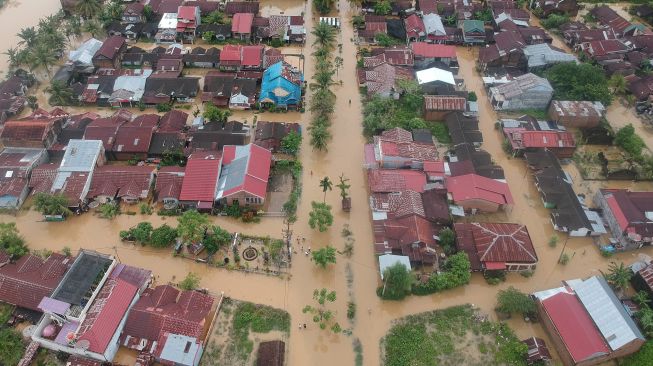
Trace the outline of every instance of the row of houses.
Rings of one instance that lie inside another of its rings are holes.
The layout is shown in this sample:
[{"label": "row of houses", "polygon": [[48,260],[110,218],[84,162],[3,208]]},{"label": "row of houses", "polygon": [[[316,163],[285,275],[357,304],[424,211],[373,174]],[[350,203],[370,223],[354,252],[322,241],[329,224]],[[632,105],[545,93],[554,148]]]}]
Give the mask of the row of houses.
[{"label": "row of houses", "polygon": [[137,350],[162,364],[196,366],[203,352],[206,333],[212,322],[210,315],[215,307],[215,299],[210,295],[196,291],[181,291],[169,285],[153,286],[151,271],[119,263],[114,257],[82,249],[75,258],[54,253],[45,258],[30,254],[15,260],[4,252],[0,252],[0,301],[16,306],[14,315],[35,324],[32,340],[40,347],[70,355],[70,361],[76,364],[99,365],[113,360],[120,346]]}]

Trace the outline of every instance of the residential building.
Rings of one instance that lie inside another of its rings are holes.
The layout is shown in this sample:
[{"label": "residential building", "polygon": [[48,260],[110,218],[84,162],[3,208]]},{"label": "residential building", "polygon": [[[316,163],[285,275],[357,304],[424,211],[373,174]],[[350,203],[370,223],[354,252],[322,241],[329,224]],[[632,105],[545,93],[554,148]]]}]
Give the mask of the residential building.
[{"label": "residential building", "polygon": [[238,13],[245,13],[258,14],[259,10],[259,2],[255,1],[230,1],[226,2],[224,11],[226,15],[231,17]]},{"label": "residential building", "polygon": [[527,44],[519,32],[515,31],[505,31],[497,33],[494,37],[495,43],[480,49],[479,54],[478,62],[480,70],[486,70],[489,68],[505,68],[524,69],[526,61],[523,54],[523,49]]},{"label": "residential building", "polygon": [[141,160],[147,157],[154,130],[156,129],[159,121],[159,116],[154,114],[138,115],[133,121],[121,125],[118,129],[112,151],[112,156],[118,160]]},{"label": "residential building", "polygon": [[278,152],[282,152],[282,141],[289,133],[301,134],[301,128],[299,123],[283,122],[277,122],[257,121],[255,133],[253,139],[253,144],[260,146],[274,153]]},{"label": "residential building", "polygon": [[620,40],[616,39],[609,39],[607,40],[599,40],[581,43],[579,46],[580,50],[589,58],[596,61],[601,64],[607,64],[623,60],[625,54],[632,50]]},{"label": "residential building", "polygon": [[154,168],[146,166],[135,166],[103,165],[105,166],[96,167],[93,173],[91,184],[87,197],[101,203],[112,202],[118,200],[126,203],[133,204],[145,199],[149,196],[150,188],[154,180]]},{"label": "residential building", "polygon": [[426,39],[426,28],[424,23],[421,17],[414,13],[410,15],[404,19],[404,24],[406,32],[406,38],[408,43],[412,42],[421,41]]},{"label": "residential building", "polygon": [[653,296],[653,264],[644,262],[641,266],[637,267],[637,262],[630,267],[634,273],[632,277],[631,282],[633,286],[636,291],[642,291],[646,292],[649,296]]},{"label": "residential building", "polygon": [[125,38],[118,36],[111,36],[105,40],[92,58],[93,65],[98,68],[120,69],[122,62],[122,58],[127,48]]},{"label": "residential building", "polygon": [[467,99],[459,96],[445,95],[424,95],[424,119],[431,121],[443,121],[445,116],[455,111],[465,112],[467,107]]},{"label": "residential building", "polygon": [[536,11],[540,11],[542,16],[545,18],[552,14],[566,15],[574,17],[578,14],[579,6],[576,0],[530,0],[530,8]]},{"label": "residential building", "polygon": [[17,209],[21,207],[29,192],[29,180],[32,170],[37,166],[46,162],[49,157],[45,149],[14,148],[8,147],[3,150],[0,154],[0,208],[5,209]]},{"label": "residential building", "polygon": [[250,13],[238,13],[233,15],[232,24],[232,37],[242,40],[250,40],[252,32],[252,26],[254,18],[254,14]]},{"label": "residential building", "polygon": [[387,24],[385,16],[369,15],[365,15],[365,24],[363,29],[357,29],[358,42],[362,43],[375,44],[378,42],[376,41],[377,34],[387,34]]},{"label": "residential building", "polygon": [[404,168],[419,169],[423,169],[425,162],[436,161],[439,155],[433,143],[414,143],[412,133],[399,127],[384,131],[380,136],[374,136],[373,143],[373,155],[369,154],[368,159],[366,158],[365,164],[368,169],[376,169],[380,168],[389,169],[399,169]]},{"label": "residential building", "polygon": [[415,59],[415,67],[419,69],[429,68],[436,62],[440,62],[448,67],[457,68],[458,64],[455,46],[439,44],[434,44],[423,42],[415,42],[410,44],[411,49]]},{"label": "residential building", "polygon": [[173,109],[162,116],[158,127],[152,135],[148,156],[153,157],[163,157],[165,153],[181,152],[185,145],[186,138],[184,132],[187,127],[188,113]]},{"label": "residential building", "polygon": [[194,129],[189,132],[188,145],[189,152],[200,151],[221,151],[225,145],[243,145],[247,139],[249,134],[249,128],[239,122],[231,121],[224,124],[217,122],[213,122],[207,123]]},{"label": "residential building", "polygon": [[563,286],[534,293],[541,321],[550,337],[564,366],[580,365],[584,366],[601,364],[637,352],[646,340],[635,323],[604,278],[599,275],[584,280],[576,279],[563,282]]},{"label": "residential building", "polygon": [[601,208],[604,220],[606,221],[611,231],[612,235],[617,241],[613,248],[619,251],[637,249],[645,245],[651,245],[653,242],[653,192],[634,192],[623,189],[600,189],[596,194],[594,201],[597,206]]},{"label": "residential building", "polygon": [[540,338],[536,337],[531,337],[521,341],[528,347],[527,353],[527,357],[526,361],[528,365],[533,365],[539,363],[547,363],[552,361],[553,359],[549,350],[544,340]]},{"label": "residential building", "polygon": [[[483,136],[479,129],[479,122],[477,117],[473,117],[465,114],[460,111],[454,111],[445,114],[444,121],[447,125],[449,133],[451,137],[453,146],[457,146],[460,144],[470,144],[476,147],[481,147],[483,140]],[[425,112],[429,112],[426,108]]]},{"label": "residential building", "polygon": [[210,211],[213,207],[216,197],[218,186],[218,180],[220,172],[220,156],[217,152],[213,155],[204,155],[204,158],[195,158],[191,155],[187,163],[179,197],[179,203],[185,207],[199,210]]},{"label": "residential building", "polygon": [[463,33],[463,42],[466,44],[484,44],[486,41],[486,34],[484,26],[484,22],[480,20],[471,20],[466,19],[458,23],[461,28]]},{"label": "residential building", "polygon": [[509,187],[506,183],[475,174],[466,174],[464,175],[447,177],[445,181],[447,187],[449,200],[455,205],[459,206],[466,211],[474,214],[478,212],[496,212],[501,209],[506,209],[514,203]]},{"label": "residential building", "polygon": [[458,248],[466,253],[470,261],[472,271],[498,270],[509,271],[531,271],[535,269],[538,259],[526,226],[521,224],[503,223],[455,223],[453,228],[456,234],[456,244]]},{"label": "residential building", "polygon": [[27,254],[17,259],[5,252],[0,250],[0,301],[27,310],[40,313],[39,304],[44,297],[50,296],[63,278],[66,272],[72,263],[73,259],[58,253],[52,253],[45,259],[37,255]]},{"label": "residential building", "polygon": [[522,51],[524,56],[526,59],[526,71],[531,72],[538,70],[542,70],[560,63],[578,63],[578,59],[573,55],[567,53],[560,49],[554,47],[547,43],[540,43],[542,44],[529,45],[525,46]]},{"label": "residential building", "polygon": [[84,140],[101,140],[103,144],[107,156],[110,156],[113,150],[119,127],[130,121],[132,117],[131,112],[122,109],[117,111],[110,117],[97,118],[87,125],[84,134]]},{"label": "residential building", "polygon": [[252,144],[242,146],[230,145],[224,146],[222,155],[220,175],[217,190],[216,200],[225,205],[230,205],[237,204],[241,206],[254,207],[261,207],[265,202],[272,158],[271,152],[265,148]]},{"label": "residential building", "polygon": [[6,147],[41,148],[49,149],[56,141],[57,137],[60,132],[68,114],[57,107],[49,112],[41,109],[38,109],[28,116],[17,120],[6,121],[0,135],[0,143]]},{"label": "residential building", "polygon": [[526,151],[531,151],[539,149],[547,149],[553,153],[559,158],[571,158],[574,154],[576,147],[573,134],[564,129],[560,129],[556,126],[552,126],[546,122],[541,122],[530,116],[524,116],[517,119],[502,119],[501,122],[503,133],[511,148],[514,155],[518,155],[522,154]]},{"label": "residential building", "polygon": [[280,61],[266,69],[263,75],[261,91],[259,98],[259,103],[264,105],[269,104],[276,106],[278,108],[297,108],[301,105],[302,99],[302,95],[303,75],[300,71],[284,61]]},{"label": "residential building", "polygon": [[547,79],[538,76],[530,73],[515,78],[509,82],[489,89],[489,96],[492,106],[497,110],[543,109],[547,108],[553,94],[553,88]]},{"label": "residential building", "polygon": [[457,83],[453,73],[450,71],[434,67],[428,68],[428,69],[416,71],[415,76],[417,81],[425,94],[432,95],[443,94],[437,90],[441,87],[445,87],[449,92],[448,94],[454,94]]},{"label": "residential building", "polygon": [[182,57],[183,62],[186,67],[203,68],[217,68],[219,64],[220,50],[214,47],[206,49],[202,47],[194,47],[190,53],[185,53]]},{"label": "residential building", "polygon": [[256,79],[244,78],[236,78],[233,84],[229,101],[229,109],[239,109],[243,110],[252,108],[256,103],[257,82]]},{"label": "residential building", "polygon": [[636,77],[631,80],[628,84],[628,89],[638,100],[642,101],[649,100],[652,93],[653,95],[653,76],[649,75],[642,77]]},{"label": "residential building", "polygon": [[173,166],[163,166],[157,172],[155,187],[155,192],[156,202],[160,202],[166,207],[177,207],[185,174],[185,167]]},{"label": "residential building", "polygon": [[42,347],[57,352],[86,357],[98,361],[111,362],[119,349],[119,337],[124,327],[127,315],[151,280],[151,271],[120,264],[112,257],[89,251],[81,251],[60,283],[49,297],[45,297],[40,301],[39,308],[45,313],[32,334],[32,339]]},{"label": "residential building", "polygon": [[73,69],[76,71],[87,74],[91,74],[95,71],[95,66],[92,60],[104,43],[94,38],[90,38],[82,43],[79,47],[68,52],[68,61],[73,64]]},{"label": "residential building", "polygon": [[376,48],[371,50],[372,57],[363,57],[364,67],[372,67],[380,64],[386,62],[394,66],[399,66],[414,67],[414,55],[411,48],[403,46],[394,46],[390,48]]},{"label": "residential building", "polygon": [[145,22],[144,9],[144,4],[137,2],[136,2],[125,5],[121,19],[122,23],[132,24],[137,23],[141,23]]},{"label": "residential building", "polygon": [[438,255],[436,249],[437,242],[434,238],[437,234],[436,226],[419,215],[413,214],[409,214],[400,218],[394,218],[383,220],[378,220],[374,222],[374,245],[376,254],[391,254],[408,256],[411,263],[426,265],[433,265],[437,263],[438,259]]},{"label": "residential building", "polygon": [[476,174],[480,176],[499,181],[505,182],[505,175],[502,167],[495,164],[490,154],[484,150],[476,148],[472,143],[462,143],[455,146],[453,150],[448,153],[449,166],[449,175],[454,176],[458,176],[470,174]]},{"label": "residential building", "polygon": [[368,184],[372,193],[388,193],[399,192],[409,190],[415,191],[421,193],[425,191],[425,187],[427,183],[427,179],[425,173],[420,171],[403,169],[370,169],[368,172]]},{"label": "residential building", "polygon": [[612,29],[618,38],[619,37],[630,35],[634,35],[633,33],[636,27],[618,14],[615,10],[606,5],[603,5],[592,8],[589,13],[597,20],[599,24],[606,28]]},{"label": "residential building", "polygon": [[199,78],[195,77],[161,78],[149,77],[146,82],[142,101],[146,104],[153,104],[168,103],[172,101],[183,103],[189,103],[193,101],[199,90]]},{"label": "residential building", "polygon": [[201,14],[199,6],[179,6],[177,13],[177,23],[176,27],[177,35],[183,42],[188,42],[193,43],[195,39],[197,27],[201,24]]},{"label": "residential building", "polygon": [[367,92],[368,96],[378,95],[389,98],[398,99],[400,95],[401,90],[397,84],[399,80],[413,80],[412,70],[399,66],[393,66],[385,62],[372,67],[357,69],[358,82],[360,87],[365,87]]},{"label": "residential building", "polygon": [[432,14],[423,14],[422,19],[424,26],[426,35],[426,39],[430,42],[437,43],[443,43],[448,40],[447,32],[442,21],[441,15],[430,13]]},{"label": "residential building", "polygon": [[604,116],[606,111],[605,107],[599,101],[563,101],[553,100],[549,108],[549,116],[553,121],[566,127],[587,128],[597,127]]}]

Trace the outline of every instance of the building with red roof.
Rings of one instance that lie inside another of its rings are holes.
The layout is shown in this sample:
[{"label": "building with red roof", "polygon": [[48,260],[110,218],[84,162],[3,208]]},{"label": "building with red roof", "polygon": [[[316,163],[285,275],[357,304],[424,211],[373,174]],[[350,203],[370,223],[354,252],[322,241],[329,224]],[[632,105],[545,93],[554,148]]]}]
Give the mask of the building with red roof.
[{"label": "building with red roof", "polygon": [[463,97],[451,95],[424,95],[424,119],[431,121],[443,121],[446,116],[451,113],[456,111],[465,112],[467,109],[467,99]]},{"label": "building with red roof", "polygon": [[503,130],[504,135],[509,142],[512,148],[513,154],[517,155],[527,151],[531,151],[535,149],[548,149],[559,158],[570,158],[574,155],[576,148],[575,140],[572,133],[564,130],[532,130],[528,128],[521,127],[504,127]]},{"label": "building with red roof", "polygon": [[620,40],[616,39],[609,39],[607,40],[598,40],[581,43],[580,48],[585,54],[588,57],[599,62],[605,62],[623,59],[625,54],[632,50]]},{"label": "building with red roof", "polygon": [[397,218],[390,218],[383,220],[375,220],[373,224],[375,254],[395,254],[408,256],[411,262],[418,264],[433,264],[437,262],[436,241],[434,238],[438,231],[438,226],[431,223],[423,217],[416,214],[411,214]]},{"label": "building with red roof", "polygon": [[473,213],[478,212],[496,212],[500,209],[504,209],[508,206],[513,204],[513,199],[509,187],[506,183],[474,174],[447,177],[445,180],[448,192],[448,197],[453,204],[461,206],[465,210]]},{"label": "building with red roof", "polygon": [[410,46],[414,55],[416,68],[426,68],[434,62],[441,62],[450,67],[458,67],[458,63],[456,53],[456,47],[451,45],[436,44],[423,42],[413,42]]},{"label": "building with red roof", "polygon": [[242,146],[230,145],[224,146],[222,155],[220,176],[216,198],[221,203],[225,205],[230,205],[237,203],[241,206],[251,206],[258,207],[262,206],[265,202],[272,158],[271,152],[263,147],[253,144],[249,144]]},{"label": "building with red roof", "polygon": [[424,192],[426,183],[426,176],[423,172],[414,170],[394,169],[372,169],[368,171],[368,184],[372,193],[385,193],[398,192],[408,190],[419,192]]},{"label": "building with red roof", "polygon": [[426,29],[423,21],[421,17],[414,13],[409,16],[404,20],[404,24],[406,32],[407,42],[414,42],[424,40],[426,36]]},{"label": "building with red roof", "polygon": [[48,155],[45,149],[15,148],[7,147],[0,154],[0,208],[9,209],[16,209],[20,207],[26,198],[29,191],[28,183],[32,170],[37,166],[47,161]]},{"label": "building with red roof", "polygon": [[97,118],[87,125],[84,134],[84,140],[99,140],[103,142],[104,150],[108,155],[113,150],[119,128],[124,124],[130,121],[132,117],[132,113],[121,109],[109,117]]},{"label": "building with red roof", "polygon": [[214,301],[212,296],[191,290],[181,291],[169,285],[161,285],[154,288],[145,290],[138,301],[131,310],[126,322],[124,330],[120,338],[121,345],[134,349],[155,354],[158,346],[163,348],[163,344],[156,342],[166,334],[173,334],[196,338],[201,341],[205,338],[206,332],[210,323],[210,314]]},{"label": "building with red roof", "polygon": [[254,14],[250,13],[238,13],[233,15],[231,32],[232,30],[232,37],[237,39],[246,40],[251,39],[252,27],[253,22],[254,18]]},{"label": "building with red roof", "polygon": [[414,56],[412,50],[405,46],[394,46],[390,48],[376,48],[371,50],[372,56],[368,57],[363,57],[363,67],[373,67],[381,64],[385,62],[393,66],[401,66],[414,67]]},{"label": "building with red roof", "polygon": [[218,180],[220,172],[220,160],[214,156],[206,156],[200,159],[190,157],[187,163],[179,197],[180,204],[186,207],[204,210],[210,210],[213,206],[216,196]]},{"label": "building with red roof", "polygon": [[125,38],[120,36],[110,36],[102,44],[102,45],[94,55],[92,59],[93,65],[97,68],[120,69],[122,61],[122,58],[127,48],[127,46]]},{"label": "building with red roof", "polygon": [[57,108],[49,112],[42,109],[38,109],[28,116],[17,120],[6,121],[3,128],[0,132],[0,142],[3,146],[8,147],[41,148],[49,149],[56,141],[68,116],[68,114]]},{"label": "building with red roof", "polygon": [[454,229],[456,236],[456,246],[467,254],[473,271],[495,270],[518,271],[535,270],[538,259],[526,226],[518,224],[506,223],[454,223]]},{"label": "building with red roof", "polygon": [[374,154],[373,161],[366,161],[367,168],[377,168],[396,169],[403,168],[422,169],[425,161],[437,161],[439,154],[437,150],[433,144],[423,143],[417,143],[413,141],[412,133],[401,128],[397,127],[383,132],[378,136],[374,136],[373,142]]},{"label": "building with red roof", "polygon": [[50,296],[64,276],[72,262],[71,258],[57,253],[53,253],[45,259],[35,255],[29,254],[22,257],[15,261],[10,261],[11,256],[4,251],[0,251],[0,301],[30,310],[40,312],[38,306],[43,297]]},{"label": "building with red roof", "polygon": [[145,159],[147,156],[154,131],[159,121],[159,116],[154,114],[147,114],[136,117],[132,122],[121,125],[118,129],[113,147],[112,154],[115,159],[120,160]]},{"label": "building with red roof", "polygon": [[176,30],[179,37],[184,41],[193,42],[195,38],[196,34],[197,27],[201,24],[201,20],[200,9],[198,6],[179,6],[177,12],[177,21]]},{"label": "building with red roof", "polygon": [[127,203],[135,203],[148,197],[151,185],[154,179],[154,168],[146,166],[135,166],[105,165],[94,168],[90,189],[87,196],[89,199],[93,199],[99,202],[110,202],[114,200],[119,199]]},{"label": "building with red roof", "polygon": [[162,203],[167,206],[176,206],[178,203],[185,174],[185,167],[173,166],[164,166],[159,169],[157,173],[155,187],[155,193],[156,201]]},{"label": "building with red roof", "polygon": [[259,10],[259,2],[255,1],[230,1],[226,3],[224,12],[229,16],[233,16],[238,13],[247,13],[258,14]]},{"label": "building with red roof", "polygon": [[624,189],[600,189],[596,194],[594,201],[602,210],[603,214],[603,218],[607,223],[611,231],[612,235],[618,242],[615,249],[620,251],[637,249],[645,245],[651,245],[653,242],[653,192],[635,192]]}]

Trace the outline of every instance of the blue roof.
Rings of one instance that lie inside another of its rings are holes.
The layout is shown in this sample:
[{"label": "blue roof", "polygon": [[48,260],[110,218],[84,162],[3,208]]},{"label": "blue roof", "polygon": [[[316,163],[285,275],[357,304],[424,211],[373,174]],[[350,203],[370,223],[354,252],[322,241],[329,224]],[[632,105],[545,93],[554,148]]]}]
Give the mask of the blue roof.
[{"label": "blue roof", "polygon": [[[301,99],[301,84],[303,81],[303,75],[299,72],[294,72],[291,66],[283,61],[279,61],[266,69],[263,75],[261,91],[259,99],[259,103],[273,103],[278,106],[282,106],[295,105],[299,103]],[[293,82],[286,77],[293,74],[299,81],[299,85]]]}]

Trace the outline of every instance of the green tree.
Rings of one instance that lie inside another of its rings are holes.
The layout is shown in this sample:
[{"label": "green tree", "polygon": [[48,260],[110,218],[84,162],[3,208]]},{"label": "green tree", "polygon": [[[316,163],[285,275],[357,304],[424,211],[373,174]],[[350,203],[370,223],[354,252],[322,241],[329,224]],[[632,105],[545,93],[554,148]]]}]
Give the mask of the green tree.
[{"label": "green tree", "polygon": [[166,224],[164,224],[159,227],[154,229],[151,234],[150,239],[150,245],[157,248],[163,248],[172,245],[175,241],[178,235],[176,229],[171,227]]},{"label": "green tree", "polygon": [[298,132],[292,131],[286,135],[281,141],[281,150],[286,153],[295,156],[297,155],[300,149],[302,140],[302,136]]},{"label": "green tree", "polygon": [[334,2],[334,0],[315,0],[313,3],[316,9],[321,14],[327,14],[332,9]]},{"label": "green tree", "polygon": [[615,135],[614,144],[622,148],[627,152],[634,157],[640,157],[642,149],[645,147],[645,144],[641,137],[635,133],[634,127],[630,124],[629,124],[619,130]]},{"label": "green tree", "polygon": [[32,48],[30,68],[35,69],[41,67],[45,68],[47,74],[50,75],[50,66],[54,65],[57,61],[57,55],[53,52],[57,52],[46,44],[40,43],[33,49]]},{"label": "green tree", "polygon": [[18,48],[14,48],[10,47],[7,51],[3,53],[3,54],[7,56],[8,62],[10,69],[14,69],[21,65],[21,61],[19,55],[20,50]]},{"label": "green tree", "polygon": [[102,28],[101,24],[94,20],[86,20],[83,24],[83,28],[82,26],[83,31],[89,33],[93,38],[102,33]]},{"label": "green tree", "polygon": [[401,300],[411,293],[411,290],[414,280],[413,276],[403,263],[395,263],[395,264],[383,270],[383,285],[377,289],[377,294],[382,298],[388,300]]},{"label": "green tree", "polygon": [[109,25],[113,22],[122,20],[121,19],[124,8],[120,2],[114,1],[110,1],[102,5],[103,6],[98,18],[106,29]]},{"label": "green tree", "polygon": [[202,17],[202,23],[207,24],[226,24],[228,23],[223,12],[217,10],[210,13],[204,17]]},{"label": "green tree", "polygon": [[321,232],[326,231],[333,223],[333,217],[331,211],[331,206],[325,203],[320,203],[313,201],[311,203],[312,209],[309,215],[309,226],[313,229],[317,229]]},{"label": "green tree", "polygon": [[216,225],[209,229],[205,235],[203,243],[209,254],[213,254],[217,252],[220,248],[230,243],[232,239],[231,234],[226,230]]},{"label": "green tree", "polygon": [[84,19],[89,19],[100,13],[102,10],[102,6],[100,0],[77,0],[77,10]]},{"label": "green tree", "polygon": [[14,222],[8,223],[0,223],[0,248],[16,259],[21,257],[29,252],[28,248],[25,245],[24,239],[20,235],[18,230]]},{"label": "green tree", "polygon": [[387,34],[383,33],[379,33],[375,34],[374,39],[377,43],[380,46],[385,47],[389,47],[395,45],[399,43],[393,38]]},{"label": "green tree", "polygon": [[204,237],[205,232],[208,228],[210,224],[208,216],[195,210],[190,210],[184,212],[178,219],[177,231],[180,238],[186,243],[196,243],[201,241]]},{"label": "green tree", "polygon": [[505,290],[500,290],[497,296],[497,303],[496,310],[508,314],[517,313],[526,316],[536,312],[536,305],[533,299],[529,295],[521,292],[512,286]]},{"label": "green tree", "polygon": [[51,82],[50,86],[45,88],[45,92],[50,94],[48,101],[49,104],[55,106],[65,106],[74,104],[73,101],[73,90],[62,81],[55,80]]},{"label": "green tree", "polygon": [[623,75],[622,75],[618,73],[614,73],[610,79],[609,78],[608,84],[613,93],[617,95],[623,95],[626,93],[627,87],[627,83]]},{"label": "green tree", "polygon": [[626,357],[619,362],[619,365],[624,366],[648,366],[651,364],[651,360],[653,360],[653,340],[647,340],[644,344],[639,350],[639,351],[633,354]]},{"label": "green tree", "polygon": [[7,365],[18,365],[23,355],[25,348],[21,335],[15,330],[11,328],[5,328],[0,331],[0,364]]},{"label": "green tree", "polygon": [[66,197],[59,194],[53,195],[46,193],[37,193],[35,197],[34,206],[36,210],[44,215],[59,215],[68,216],[73,213],[68,209],[68,201]]},{"label": "green tree", "polygon": [[160,103],[156,105],[157,112],[162,113],[168,112],[172,110],[172,105],[169,103]]},{"label": "green tree", "polygon": [[336,291],[330,291],[325,288],[321,289],[315,289],[313,295],[313,299],[317,302],[318,306],[306,305],[302,310],[303,313],[308,313],[312,315],[314,323],[317,323],[322,330],[329,328],[333,333],[340,333],[342,329],[335,319],[336,312],[327,308],[328,304],[336,301]]},{"label": "green tree", "polygon": [[320,182],[319,184],[324,194],[323,202],[325,202],[326,196],[327,191],[331,191],[333,186],[333,184],[330,180],[328,176],[325,176]]},{"label": "green tree", "polygon": [[329,25],[325,23],[319,23],[315,25],[311,33],[315,38],[314,45],[324,48],[329,49],[333,48],[334,42],[335,44],[336,34],[334,28]]},{"label": "green tree", "polygon": [[387,15],[392,11],[392,7],[389,1],[387,0],[382,0],[377,2],[374,6],[374,10],[375,14],[380,15]]},{"label": "green tree", "polygon": [[118,204],[114,202],[107,202],[109,203],[104,203],[100,205],[98,209],[100,217],[106,219],[112,219],[118,215],[120,214],[120,208]]},{"label": "green tree", "polygon": [[468,95],[467,100],[471,102],[476,102],[478,99],[476,93],[473,91],[472,91],[468,93]]},{"label": "green tree", "polygon": [[17,36],[20,40],[17,44],[22,45],[28,48],[35,46],[38,34],[34,27],[27,27],[21,29]]},{"label": "green tree", "polygon": [[335,186],[340,189],[340,195],[343,200],[347,198],[348,198],[349,195],[348,190],[349,190],[351,186],[351,185],[347,183],[351,180],[349,179],[344,177],[344,173],[342,173],[339,177],[339,184]]},{"label": "green tree", "polygon": [[327,246],[317,250],[311,252],[312,260],[314,263],[322,268],[326,268],[328,264],[336,264],[336,249],[331,246]]},{"label": "green tree", "polygon": [[228,119],[232,114],[230,110],[221,109],[212,104],[207,104],[204,111],[203,115],[206,120],[213,122],[226,123]]},{"label": "green tree", "polygon": [[600,67],[585,63],[561,63],[549,68],[544,74],[551,84],[554,90],[554,99],[563,100],[582,100],[599,101],[607,106],[611,103],[613,96],[609,89],[607,80],[603,71]]},{"label": "green tree", "polygon": [[622,262],[618,264],[615,262],[611,262],[609,265],[607,274],[602,272],[603,275],[607,282],[616,290],[620,292],[628,287],[632,276],[632,271]]},{"label": "green tree", "polygon": [[186,290],[193,290],[198,288],[200,283],[200,277],[196,274],[192,272],[189,272],[185,278],[178,284],[181,289]]},{"label": "green tree", "polygon": [[145,244],[150,242],[150,238],[153,231],[153,227],[151,223],[147,222],[141,222],[135,226],[137,227],[130,229],[132,235],[135,241],[144,245]]},{"label": "green tree", "polygon": [[446,227],[438,232],[439,242],[438,240],[439,245],[444,249],[445,254],[450,255],[454,254],[456,250],[455,243],[455,233],[450,228]]},{"label": "green tree", "polygon": [[36,96],[32,95],[28,95],[27,98],[27,103],[29,107],[32,111],[35,111],[38,107],[38,100]]},{"label": "green tree", "polygon": [[562,25],[569,22],[569,16],[566,15],[552,14],[545,19],[541,21],[541,25],[546,29],[557,29]]},{"label": "green tree", "polygon": [[151,21],[152,20],[154,16],[154,12],[152,6],[149,4],[148,4],[144,6],[143,13],[144,16],[147,21]]},{"label": "green tree", "polygon": [[202,39],[206,42],[212,42],[215,38],[215,32],[211,31],[205,31],[202,35]]}]

